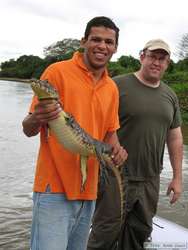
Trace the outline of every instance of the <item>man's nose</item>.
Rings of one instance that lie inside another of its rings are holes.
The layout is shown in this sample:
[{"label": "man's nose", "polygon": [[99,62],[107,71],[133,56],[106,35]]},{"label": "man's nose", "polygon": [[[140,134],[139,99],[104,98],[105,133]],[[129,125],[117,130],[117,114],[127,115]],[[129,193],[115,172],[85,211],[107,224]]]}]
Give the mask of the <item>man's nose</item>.
[{"label": "man's nose", "polygon": [[99,47],[102,48],[106,48],[106,44],[105,40],[101,40],[99,44]]},{"label": "man's nose", "polygon": [[161,63],[161,59],[159,58],[155,58],[154,62],[153,63],[157,65],[160,65]]}]

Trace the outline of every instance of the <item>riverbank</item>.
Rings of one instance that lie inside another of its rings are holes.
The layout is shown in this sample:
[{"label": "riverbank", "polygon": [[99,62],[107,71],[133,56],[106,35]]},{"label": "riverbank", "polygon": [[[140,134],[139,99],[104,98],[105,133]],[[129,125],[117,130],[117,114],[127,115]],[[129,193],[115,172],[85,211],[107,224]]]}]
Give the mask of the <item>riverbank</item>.
[{"label": "riverbank", "polygon": [[[183,124],[188,124],[188,84],[183,83],[177,84],[177,83],[175,84],[171,84],[170,86],[176,93],[178,97],[180,105],[181,112],[182,116]],[[31,81],[31,79],[12,78],[10,77],[0,77],[0,80],[9,81],[13,81],[26,83],[30,83]]]},{"label": "riverbank", "polygon": [[13,81],[26,83],[30,83],[31,80],[29,79],[13,78],[7,77],[0,77],[0,80],[9,81]]}]

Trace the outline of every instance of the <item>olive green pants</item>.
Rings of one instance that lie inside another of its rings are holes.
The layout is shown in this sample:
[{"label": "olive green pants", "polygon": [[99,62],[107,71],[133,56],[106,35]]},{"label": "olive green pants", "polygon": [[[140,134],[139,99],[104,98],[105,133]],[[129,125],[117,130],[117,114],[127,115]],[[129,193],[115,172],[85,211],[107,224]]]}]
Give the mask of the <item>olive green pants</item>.
[{"label": "olive green pants", "polygon": [[139,250],[143,249],[143,245],[152,232],[152,217],[156,214],[159,192],[159,183],[160,181],[159,176],[152,178],[146,181],[128,181],[128,186],[126,192],[127,201],[125,221],[120,231],[120,202],[119,191],[115,177],[114,177],[111,172],[105,182],[101,181],[94,217],[93,216],[92,229],[89,238],[87,250]]}]

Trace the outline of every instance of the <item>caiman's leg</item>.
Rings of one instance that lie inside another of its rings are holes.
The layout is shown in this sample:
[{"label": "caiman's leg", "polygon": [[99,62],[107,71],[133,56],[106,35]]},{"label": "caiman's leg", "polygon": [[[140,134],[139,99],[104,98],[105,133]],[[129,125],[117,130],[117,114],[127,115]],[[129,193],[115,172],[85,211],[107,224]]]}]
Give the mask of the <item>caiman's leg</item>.
[{"label": "caiman's leg", "polygon": [[88,157],[86,156],[80,156],[80,163],[81,171],[82,179],[81,188],[81,192],[83,192],[85,188],[85,184],[87,177],[87,163]]}]

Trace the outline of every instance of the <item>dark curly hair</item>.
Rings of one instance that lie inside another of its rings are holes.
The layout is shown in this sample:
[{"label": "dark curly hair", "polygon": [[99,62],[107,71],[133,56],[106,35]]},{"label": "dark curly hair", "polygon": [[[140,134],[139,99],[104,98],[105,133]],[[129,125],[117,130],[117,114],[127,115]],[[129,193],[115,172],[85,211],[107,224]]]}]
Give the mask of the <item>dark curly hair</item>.
[{"label": "dark curly hair", "polygon": [[84,38],[87,40],[90,33],[92,27],[98,27],[103,26],[107,28],[109,28],[115,31],[116,33],[116,44],[118,44],[119,34],[119,29],[111,19],[107,17],[103,16],[100,16],[96,17],[90,20],[87,24],[84,35]]}]

